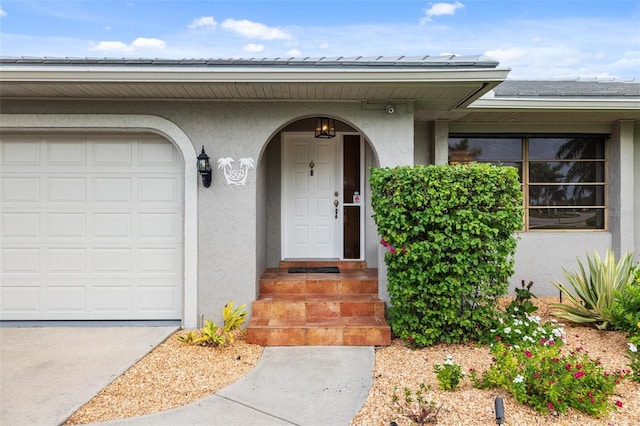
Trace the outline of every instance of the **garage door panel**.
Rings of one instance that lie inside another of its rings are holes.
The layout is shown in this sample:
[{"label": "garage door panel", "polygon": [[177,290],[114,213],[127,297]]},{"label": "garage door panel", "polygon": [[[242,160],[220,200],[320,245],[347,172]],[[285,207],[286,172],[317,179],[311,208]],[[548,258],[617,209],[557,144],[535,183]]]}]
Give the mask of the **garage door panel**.
[{"label": "garage door panel", "polygon": [[47,202],[52,203],[70,202],[73,203],[85,203],[87,200],[87,195],[86,191],[87,185],[86,178],[82,177],[63,177],[59,178],[47,178]]},{"label": "garage door panel", "polygon": [[[132,153],[131,144],[127,142],[107,141],[99,141],[95,143],[95,147],[93,159],[93,163],[97,166],[111,166],[115,165],[122,166],[132,166]],[[170,150],[173,147],[169,146]]]},{"label": "garage door panel", "polygon": [[41,306],[40,301],[40,286],[2,286],[1,290],[2,298],[1,306],[3,313],[18,315],[18,319],[26,313],[31,318],[37,319],[39,315]]},{"label": "garage door panel", "polygon": [[48,272],[54,274],[58,274],[62,273],[67,274],[84,274],[87,270],[87,262],[86,249],[82,248],[53,248],[48,250],[47,249],[48,265]]},{"label": "garage door panel", "polygon": [[[133,135],[37,136],[2,135],[0,150],[2,154],[0,223],[2,240],[0,274],[1,320],[181,319],[183,275],[183,174],[181,158],[169,142],[156,136]],[[31,165],[27,174],[24,166],[28,161]]]},{"label": "garage door panel", "polygon": [[105,238],[123,238],[129,240],[132,236],[132,213],[97,213],[93,215],[93,226],[94,224],[93,234],[94,238],[98,239]]},{"label": "garage door panel", "polygon": [[84,141],[62,141],[58,142],[49,142],[47,145],[47,163],[51,166],[86,166],[87,162],[86,155],[86,145]]},{"label": "garage door panel", "polygon": [[130,203],[132,200],[132,189],[133,185],[132,178],[115,178],[102,177],[93,179],[93,199],[97,202],[123,202]]},{"label": "garage door panel", "polygon": [[138,184],[138,188],[139,200],[144,203],[167,203],[172,206],[177,201],[178,191],[177,179],[155,178],[140,178]]},{"label": "garage door panel", "polygon": [[177,215],[173,213],[157,213],[149,214],[143,213],[138,216],[138,220],[140,236],[143,239],[157,239],[162,238],[179,239],[179,219]]},{"label": "garage door panel", "polygon": [[2,215],[0,237],[4,241],[11,239],[36,239],[40,237],[40,214],[36,213],[6,213]]},{"label": "garage door panel", "polygon": [[2,262],[1,269],[3,273],[8,275],[26,273],[40,273],[40,257],[40,249],[36,248],[10,248],[2,247]]},{"label": "garage door panel", "polygon": [[83,213],[48,213],[47,218],[46,228],[48,231],[48,235],[50,239],[63,239],[65,240],[73,238],[86,238],[87,226],[87,214]]},{"label": "garage door panel", "polygon": [[35,177],[11,177],[2,179],[2,195],[3,207],[13,203],[39,203],[40,199],[40,179]]}]

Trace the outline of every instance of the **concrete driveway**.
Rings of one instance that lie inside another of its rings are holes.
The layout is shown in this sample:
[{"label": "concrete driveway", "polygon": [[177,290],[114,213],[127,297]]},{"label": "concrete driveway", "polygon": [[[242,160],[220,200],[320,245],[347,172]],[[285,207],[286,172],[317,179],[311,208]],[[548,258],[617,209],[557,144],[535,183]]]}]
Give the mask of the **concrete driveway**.
[{"label": "concrete driveway", "polygon": [[95,326],[85,327],[76,325],[72,327],[59,326],[53,327],[0,327],[0,426],[37,425],[59,425],[91,398],[179,328],[175,326]]}]

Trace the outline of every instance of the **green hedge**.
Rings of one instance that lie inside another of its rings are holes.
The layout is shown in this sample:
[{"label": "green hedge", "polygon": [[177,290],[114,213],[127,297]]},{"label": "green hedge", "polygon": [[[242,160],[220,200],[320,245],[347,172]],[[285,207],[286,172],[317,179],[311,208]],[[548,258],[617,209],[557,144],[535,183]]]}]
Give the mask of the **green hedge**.
[{"label": "green hedge", "polygon": [[458,342],[476,339],[491,326],[497,299],[508,292],[508,279],[513,273],[513,257],[516,247],[515,232],[523,228],[522,215],[522,195],[517,170],[511,167],[499,167],[486,164],[444,165],[372,169],[371,177],[373,216],[383,243],[388,249],[385,258],[390,298],[389,321],[394,333],[415,346],[425,346],[440,342]]}]

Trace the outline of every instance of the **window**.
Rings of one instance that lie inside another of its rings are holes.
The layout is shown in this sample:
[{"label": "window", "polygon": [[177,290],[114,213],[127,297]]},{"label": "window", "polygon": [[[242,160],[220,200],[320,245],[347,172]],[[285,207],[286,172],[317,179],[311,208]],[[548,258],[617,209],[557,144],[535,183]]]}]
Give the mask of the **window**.
[{"label": "window", "polygon": [[474,161],[514,167],[518,170],[524,194],[525,230],[596,230],[605,229],[606,204],[605,137],[601,135],[551,136],[495,136],[451,135],[449,139],[449,164],[467,163]]}]

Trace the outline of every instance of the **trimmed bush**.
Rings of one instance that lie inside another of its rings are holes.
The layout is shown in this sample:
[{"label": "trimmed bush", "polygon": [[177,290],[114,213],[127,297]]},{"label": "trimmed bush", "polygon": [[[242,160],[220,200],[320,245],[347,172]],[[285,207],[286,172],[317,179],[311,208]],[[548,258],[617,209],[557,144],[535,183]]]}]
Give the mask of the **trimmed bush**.
[{"label": "trimmed bush", "polygon": [[516,169],[485,164],[455,165],[443,165],[373,169],[371,175],[373,216],[384,245],[389,248],[385,258],[388,275],[388,288],[391,303],[389,321],[394,333],[417,347],[430,345],[439,342],[457,342],[475,340],[482,332],[491,328],[497,299],[507,293],[508,279],[513,273],[513,257],[516,247],[515,232],[522,229],[522,193]]}]

